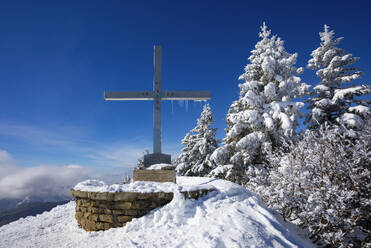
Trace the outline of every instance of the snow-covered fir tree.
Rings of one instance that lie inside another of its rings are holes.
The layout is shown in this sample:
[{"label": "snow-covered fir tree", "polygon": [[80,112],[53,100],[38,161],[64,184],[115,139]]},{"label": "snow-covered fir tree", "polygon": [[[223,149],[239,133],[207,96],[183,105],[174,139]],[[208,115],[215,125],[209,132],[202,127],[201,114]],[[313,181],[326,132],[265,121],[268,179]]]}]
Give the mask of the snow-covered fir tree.
[{"label": "snow-covered fir tree", "polygon": [[205,176],[210,172],[211,168],[209,157],[214,151],[217,147],[219,142],[215,137],[216,131],[217,129],[210,126],[214,121],[214,120],[209,104],[203,106],[203,110],[200,117],[197,121],[197,126],[188,133],[186,135],[182,141],[182,144],[186,147],[182,149],[182,152],[179,156],[175,161],[177,173],[180,175],[193,176]]},{"label": "snow-covered fir tree", "polygon": [[141,159],[140,157],[137,162],[136,169],[145,169],[146,167],[144,165],[144,156],[149,154],[149,153],[148,149],[145,149],[142,153]]},{"label": "snow-covered fir tree", "polygon": [[368,101],[356,100],[355,97],[370,93],[369,87],[365,85],[350,85],[352,81],[360,78],[362,73],[357,68],[351,67],[359,58],[353,56],[337,46],[343,38],[334,38],[334,31],[330,31],[329,26],[324,25],[324,32],[319,33],[321,41],[320,46],[311,53],[312,58],[308,62],[307,67],[316,71],[316,75],[320,78],[320,82],[313,88],[315,92],[312,97],[308,99],[310,112],[305,119],[310,129],[315,129],[326,122],[331,125],[343,125],[349,128],[361,129],[365,122],[365,120],[370,118],[371,114]]},{"label": "snow-covered fir tree", "polygon": [[249,59],[250,63],[246,65],[245,72],[238,78],[245,81],[239,84],[240,98],[231,105],[226,118],[227,122],[226,136],[223,141],[223,145],[212,154],[211,158],[216,168],[211,172],[210,176],[225,178],[244,185],[249,180],[247,187],[253,189],[262,182],[253,182],[259,177],[262,181],[268,170],[264,165],[265,159],[265,154],[278,145],[282,136],[287,137],[292,136],[298,123],[299,111],[304,104],[293,99],[307,94],[309,86],[301,81],[301,77],[294,75],[302,73],[303,69],[294,67],[298,54],[291,54],[285,51],[283,40],[275,35],[271,36],[271,32],[264,23],[259,34],[260,40],[255,46]]},{"label": "snow-covered fir tree", "polygon": [[126,174],[124,177],[123,184],[130,184],[132,181],[132,179],[130,175]]}]

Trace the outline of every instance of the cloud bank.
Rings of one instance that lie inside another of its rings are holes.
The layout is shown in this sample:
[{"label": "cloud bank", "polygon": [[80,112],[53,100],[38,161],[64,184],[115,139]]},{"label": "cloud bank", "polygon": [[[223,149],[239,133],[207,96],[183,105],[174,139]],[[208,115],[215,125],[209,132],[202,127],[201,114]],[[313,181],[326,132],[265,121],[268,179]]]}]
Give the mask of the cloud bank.
[{"label": "cloud bank", "polygon": [[43,165],[32,167],[22,167],[17,164],[9,153],[3,150],[0,150],[0,199],[20,199],[29,198],[34,201],[56,201],[70,199],[69,190],[72,187],[77,183],[88,178],[101,178],[105,176],[99,176],[97,173],[90,169],[80,165],[74,165],[72,164],[63,166]]}]

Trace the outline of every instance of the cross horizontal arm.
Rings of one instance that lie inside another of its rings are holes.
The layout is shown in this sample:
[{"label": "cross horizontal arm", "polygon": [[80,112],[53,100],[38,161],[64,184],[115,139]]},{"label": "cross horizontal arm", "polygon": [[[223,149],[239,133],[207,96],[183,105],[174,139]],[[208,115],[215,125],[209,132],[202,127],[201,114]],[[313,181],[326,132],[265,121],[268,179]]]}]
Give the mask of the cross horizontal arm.
[{"label": "cross horizontal arm", "polygon": [[153,100],[153,95],[154,95],[152,91],[133,91],[129,92],[126,91],[122,92],[104,92],[104,96],[105,100]]},{"label": "cross horizontal arm", "polygon": [[164,100],[208,100],[211,98],[211,94],[210,91],[163,91],[161,94],[161,99]]}]

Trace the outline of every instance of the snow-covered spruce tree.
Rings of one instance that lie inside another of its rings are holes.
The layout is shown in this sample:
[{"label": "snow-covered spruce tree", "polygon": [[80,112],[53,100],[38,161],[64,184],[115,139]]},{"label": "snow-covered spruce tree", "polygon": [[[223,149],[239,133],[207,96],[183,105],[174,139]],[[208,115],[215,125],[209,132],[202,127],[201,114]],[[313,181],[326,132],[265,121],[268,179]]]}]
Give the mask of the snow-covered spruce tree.
[{"label": "snow-covered spruce tree", "polygon": [[[277,210],[286,219],[308,230],[311,235],[311,239],[321,246],[330,247],[367,247],[367,243],[371,243],[371,230],[370,226],[371,216],[371,202],[369,198],[371,193],[370,173],[371,169],[371,126],[369,121],[362,130],[356,132],[341,127],[322,125],[317,130],[307,130],[300,141],[296,143],[291,142],[282,147],[268,157],[274,169],[270,174],[270,189],[258,193],[265,204],[269,207]],[[350,136],[353,136],[353,144],[348,142]]]},{"label": "snow-covered spruce tree", "polygon": [[343,125],[348,128],[357,129],[361,129],[367,119],[371,116],[371,113],[368,101],[356,100],[355,97],[370,93],[369,87],[365,85],[351,85],[352,81],[360,78],[362,73],[357,68],[351,67],[359,58],[346,53],[343,49],[337,47],[339,43],[343,38],[334,38],[334,31],[330,31],[328,26],[324,24],[324,32],[319,33],[321,41],[320,46],[311,53],[312,58],[308,62],[307,68],[317,70],[316,74],[321,80],[314,88],[313,96],[308,99],[310,111],[306,118],[306,122],[310,129],[315,129],[326,122],[331,125]]},{"label": "snow-covered spruce tree", "polygon": [[149,153],[148,149],[145,149],[142,153],[142,154],[141,158],[138,159],[136,169],[145,169],[144,162],[144,156],[149,154]]},{"label": "snow-covered spruce tree", "polygon": [[197,121],[197,126],[191,130],[191,134],[188,132],[182,141],[182,143],[185,147],[182,152],[179,156],[175,161],[176,166],[177,164],[176,170],[179,175],[192,176],[204,176],[208,174],[211,169],[209,157],[214,151],[218,146],[219,141],[215,137],[216,132],[217,128],[211,128],[210,126],[214,121],[214,120],[209,104],[203,106],[203,110],[200,117]]},{"label": "snow-covered spruce tree", "polygon": [[268,170],[265,160],[265,154],[278,145],[282,136],[291,137],[295,132],[300,109],[304,104],[293,99],[307,94],[309,86],[301,81],[300,77],[294,75],[301,73],[303,69],[294,67],[297,57],[297,53],[291,54],[285,51],[283,41],[275,35],[271,37],[271,32],[264,23],[259,34],[260,40],[255,46],[249,59],[250,63],[246,65],[245,72],[238,78],[245,81],[239,85],[240,93],[239,99],[233,102],[229,109],[226,119],[227,123],[226,135],[223,141],[223,145],[212,154],[211,158],[215,167],[209,176],[224,178],[241,184],[252,190],[264,183]]},{"label": "snow-covered spruce tree", "polygon": [[132,181],[132,179],[130,175],[126,174],[124,177],[123,184],[130,184]]}]

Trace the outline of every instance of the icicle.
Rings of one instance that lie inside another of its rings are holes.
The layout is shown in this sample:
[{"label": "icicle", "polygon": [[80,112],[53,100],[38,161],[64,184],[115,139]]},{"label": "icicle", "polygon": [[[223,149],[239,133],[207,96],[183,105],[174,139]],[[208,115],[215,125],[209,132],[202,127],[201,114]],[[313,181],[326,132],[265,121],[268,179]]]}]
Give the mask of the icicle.
[{"label": "icicle", "polygon": [[194,106],[198,106],[203,107],[203,104],[204,106],[207,101],[208,100],[191,100],[194,102]]},{"label": "icicle", "polygon": [[173,104],[173,100],[171,100],[171,109],[173,111],[171,111],[173,115],[174,111]]},{"label": "icicle", "polygon": [[186,112],[188,112],[188,100],[185,100]]}]

